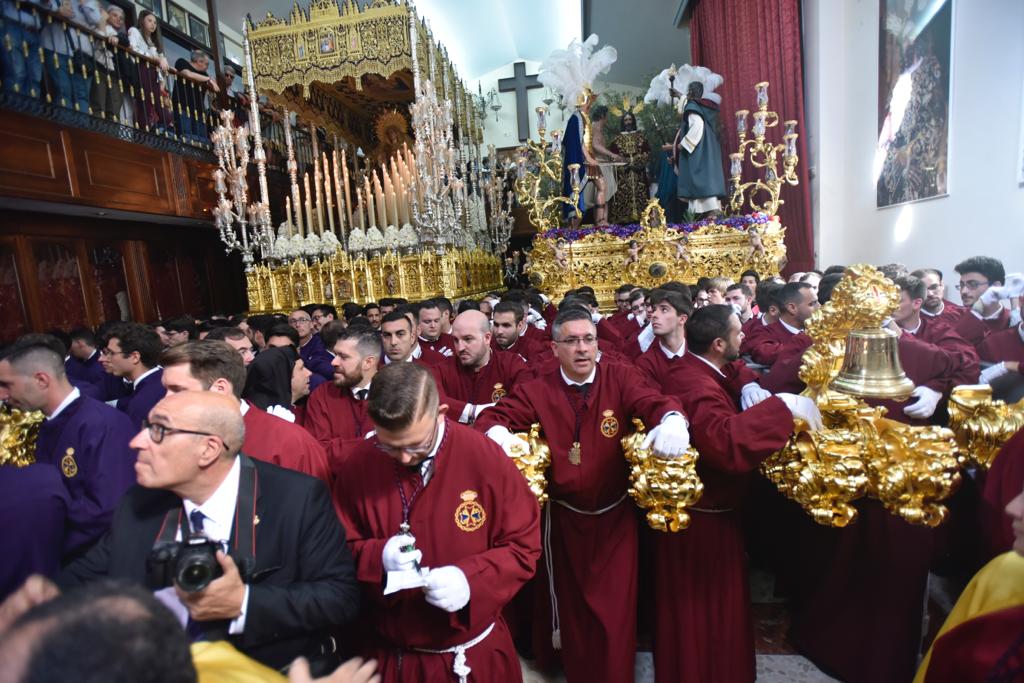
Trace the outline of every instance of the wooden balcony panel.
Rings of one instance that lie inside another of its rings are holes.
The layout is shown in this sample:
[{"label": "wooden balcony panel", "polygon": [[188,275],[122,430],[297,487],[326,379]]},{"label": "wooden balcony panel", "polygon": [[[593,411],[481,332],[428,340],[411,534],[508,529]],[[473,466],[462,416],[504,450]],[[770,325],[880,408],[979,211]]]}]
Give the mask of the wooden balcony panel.
[{"label": "wooden balcony panel", "polygon": [[39,125],[32,126],[18,125],[6,116],[0,116],[0,193],[28,198],[58,201],[72,199],[74,195],[74,186],[66,155],[66,142],[59,128]]},{"label": "wooden balcony panel", "polygon": [[98,206],[150,213],[176,214],[175,205],[168,191],[167,155],[140,145],[113,142],[101,136],[74,131],[73,151],[78,169],[80,197],[86,203]]}]

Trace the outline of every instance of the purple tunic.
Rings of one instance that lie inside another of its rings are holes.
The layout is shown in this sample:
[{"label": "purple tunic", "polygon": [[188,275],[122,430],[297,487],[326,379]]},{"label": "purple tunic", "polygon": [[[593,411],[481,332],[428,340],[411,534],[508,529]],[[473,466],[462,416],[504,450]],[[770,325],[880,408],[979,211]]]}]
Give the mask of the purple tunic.
[{"label": "purple tunic", "polygon": [[65,368],[66,374],[70,381],[81,389],[84,384],[96,386],[98,391],[91,391],[88,395],[103,396],[107,374],[99,362],[99,352],[95,351],[89,359],[83,361],[70,355],[65,361]]},{"label": "purple tunic", "polygon": [[101,402],[81,395],[54,418],[42,423],[36,447],[36,462],[54,466],[61,474],[70,497],[63,548],[64,559],[86,549],[108,529],[115,507],[123,494],[135,481],[134,465],[136,456],[128,444],[138,430],[126,415]]},{"label": "purple tunic", "polygon": [[118,400],[117,409],[125,413],[129,418],[133,429],[137,430],[148,416],[153,407],[167,394],[162,382],[163,369],[157,369],[157,371],[141,380],[130,395]]},{"label": "purple tunic", "polygon": [[332,364],[333,356],[327,351],[319,334],[313,334],[309,341],[299,348],[299,354],[304,363],[305,367],[311,371],[312,375],[310,379],[310,392],[325,381],[333,380],[334,373]]},{"label": "purple tunic", "polygon": [[37,463],[26,467],[0,466],[0,551],[5,559],[0,564],[0,602],[16,590],[29,575],[39,573],[54,578],[59,570],[69,498],[59,470],[49,465]]}]

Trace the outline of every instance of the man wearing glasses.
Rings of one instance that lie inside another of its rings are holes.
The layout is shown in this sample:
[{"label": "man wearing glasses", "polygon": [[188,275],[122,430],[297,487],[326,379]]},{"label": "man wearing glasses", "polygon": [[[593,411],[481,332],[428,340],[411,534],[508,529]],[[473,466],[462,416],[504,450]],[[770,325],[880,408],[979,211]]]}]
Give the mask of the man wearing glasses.
[{"label": "man wearing glasses", "polygon": [[135,468],[138,486],[131,487],[119,506],[109,532],[89,553],[66,568],[57,581],[65,589],[107,578],[121,579],[153,587],[147,561],[156,540],[164,537],[169,519],[178,542],[188,535],[200,534],[230,550],[215,552],[221,574],[200,591],[186,592],[176,585],[156,591],[157,596],[175,612],[194,639],[227,640],[244,653],[275,669],[289,665],[298,656],[309,657],[322,669],[332,670],[338,661],[328,629],[343,624],[355,616],[359,601],[352,560],[326,486],[317,479],[250,458],[239,452],[245,436],[244,422],[235,398],[209,391],[187,391],[170,395],[155,406],[130,444],[139,453]]},{"label": "man wearing glasses", "polygon": [[534,623],[535,649],[542,660],[548,643],[560,650],[567,681],[632,681],[636,644],[636,616],[638,581],[638,530],[635,509],[627,499],[628,469],[620,441],[631,432],[631,419],[640,417],[650,430],[645,444],[661,457],[680,457],[689,445],[689,434],[679,401],[656,390],[628,363],[597,363],[597,330],[588,310],[575,306],[563,306],[552,325],[553,346],[559,365],[539,371],[535,378],[517,385],[509,395],[477,417],[475,425],[509,453],[530,447],[510,430],[524,431],[539,422],[552,455],[548,472],[550,501],[545,508],[545,566],[538,578],[549,592],[552,611],[537,610]]},{"label": "man wearing glasses", "polygon": [[112,327],[104,336],[104,347],[101,354],[111,374],[131,383],[131,390],[128,395],[117,400],[116,408],[127,414],[132,425],[139,424],[148,414],[150,409],[163,397],[165,392],[161,381],[162,371],[158,363],[162,345],[158,334],[150,327],[137,323],[121,323]]},{"label": "man wearing glasses", "polygon": [[299,339],[298,352],[305,365],[313,374],[310,383],[310,390],[313,390],[325,381],[334,379],[334,372],[331,364],[332,356],[325,348],[321,339],[314,329],[312,318],[308,312],[302,309],[296,309],[289,314],[288,323],[297,332]]},{"label": "man wearing glasses", "polygon": [[956,331],[969,342],[975,345],[980,344],[989,334],[1007,329],[1010,325],[1010,311],[1002,305],[1002,300],[1020,296],[1022,289],[1019,276],[1011,278],[1014,282],[1008,282],[1003,265],[999,260],[989,257],[978,256],[969,258],[955,266],[955,270],[960,276],[958,287],[963,304],[969,311],[962,315],[956,326]]},{"label": "man wearing glasses", "polygon": [[922,268],[912,272],[911,275],[921,280],[925,284],[926,294],[920,312],[925,319],[935,319],[953,325],[958,321],[965,311],[965,308],[946,299],[946,287],[943,281],[943,272],[933,268]]},{"label": "man wearing glasses", "polygon": [[53,466],[59,471],[69,496],[62,555],[66,562],[87,550],[109,527],[114,509],[121,497],[134,481],[134,454],[128,444],[136,430],[125,414],[93,398],[81,395],[78,389],[71,385],[65,373],[63,345],[53,336],[34,334],[24,336],[7,349],[0,363],[0,399],[17,410],[42,412],[45,416],[35,446],[35,461]]},{"label": "man wearing glasses", "polygon": [[370,632],[363,655],[377,658],[384,680],[429,681],[455,680],[472,674],[471,681],[522,681],[519,661],[501,610],[533,574],[540,551],[538,503],[515,466],[488,438],[447,418],[448,406],[441,403],[430,370],[416,363],[394,363],[378,371],[369,390],[368,413],[376,432],[353,448],[337,466],[334,493],[354,556]]}]

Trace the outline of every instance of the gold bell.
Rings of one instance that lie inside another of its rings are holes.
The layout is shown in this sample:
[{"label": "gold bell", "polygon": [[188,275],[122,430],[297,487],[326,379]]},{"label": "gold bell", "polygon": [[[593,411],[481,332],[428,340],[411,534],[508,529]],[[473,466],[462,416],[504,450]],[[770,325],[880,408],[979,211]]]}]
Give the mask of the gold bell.
[{"label": "gold bell", "polygon": [[898,350],[898,335],[888,330],[880,328],[852,330],[847,336],[845,353],[841,370],[829,386],[836,391],[861,397],[902,400],[910,396],[915,386],[902,370]]}]

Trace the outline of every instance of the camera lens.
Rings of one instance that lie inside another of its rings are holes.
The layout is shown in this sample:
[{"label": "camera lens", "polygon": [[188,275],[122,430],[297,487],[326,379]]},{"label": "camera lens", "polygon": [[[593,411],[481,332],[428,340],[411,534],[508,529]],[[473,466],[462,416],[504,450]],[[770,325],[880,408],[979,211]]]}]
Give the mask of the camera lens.
[{"label": "camera lens", "polygon": [[199,562],[182,567],[177,578],[176,583],[183,591],[190,592],[198,592],[204,589],[213,579],[212,572],[206,564]]},{"label": "camera lens", "polygon": [[174,582],[184,592],[200,592],[212,581],[223,574],[215,555],[217,544],[207,541],[196,544],[190,539],[190,545],[179,554],[176,565]]}]

